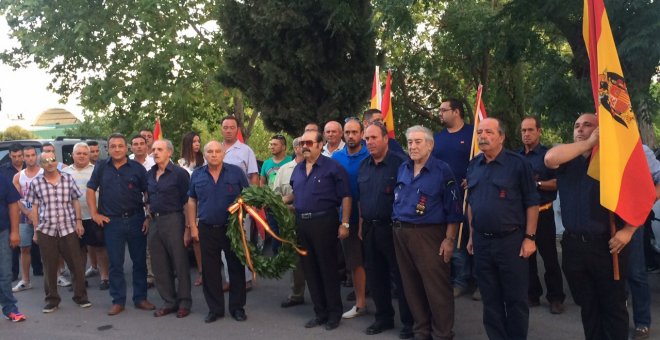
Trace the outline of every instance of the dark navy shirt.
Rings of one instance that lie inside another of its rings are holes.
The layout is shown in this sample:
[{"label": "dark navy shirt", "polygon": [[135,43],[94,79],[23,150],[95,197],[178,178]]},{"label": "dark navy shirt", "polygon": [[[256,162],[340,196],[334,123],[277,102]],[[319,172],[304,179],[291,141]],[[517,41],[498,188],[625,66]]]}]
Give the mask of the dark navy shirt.
[{"label": "dark navy shirt", "polygon": [[[524,146],[519,152],[530,164],[532,168],[534,182],[555,179],[556,177],[555,171],[546,167],[544,161],[544,157],[548,150],[548,148],[540,144],[538,144],[535,148],[526,153]],[[550,191],[546,190],[541,190],[537,188],[537,190],[540,196],[540,204],[542,205],[554,201],[557,195],[557,191],[555,190]]]},{"label": "dark navy shirt", "polygon": [[117,169],[112,162],[112,157],[105,160],[98,161],[86,186],[95,191],[99,188],[99,212],[107,216],[116,216],[142,209],[144,205],[143,200],[143,193],[147,191],[146,170],[141,164],[133,160],[127,158],[127,162]]},{"label": "dark navy shirt", "polygon": [[223,162],[222,169],[216,183],[208,168],[208,164],[194,170],[192,174],[188,196],[197,201],[197,216],[201,223],[216,225],[224,225],[228,217],[228,208],[236,199],[244,188],[248,187],[249,185],[246,175],[240,167]]},{"label": "dark navy shirt", "polygon": [[509,150],[504,149],[488,164],[483,153],[478,155],[470,162],[467,173],[468,193],[467,200],[472,210],[472,227],[479,232],[490,232],[495,233],[509,231],[513,225],[525,228],[526,224],[526,208],[539,204],[540,199],[534,183],[531,167],[522,156]]},{"label": "dark navy shirt", "polygon": [[360,196],[360,200],[359,204],[362,217],[365,220],[380,220],[389,221],[391,218],[394,199],[394,190],[396,183],[398,170],[401,164],[409,159],[400,153],[389,150],[381,162],[376,164],[371,156],[365,159],[361,162],[358,176],[358,188]]},{"label": "dark navy shirt", "polygon": [[168,163],[163,174],[156,181],[156,176],[158,169],[158,165],[154,165],[147,173],[148,197],[150,212],[155,213],[168,213],[182,210],[188,199],[188,194],[190,179],[188,171],[169,162]]},{"label": "dark navy shirt", "polygon": [[[463,221],[462,202],[459,187],[448,164],[434,157],[430,156],[418,175],[414,177],[414,165],[412,160],[402,163],[398,171],[394,198],[392,219],[397,221],[418,224],[438,224],[459,223]],[[423,205],[423,213],[417,213],[417,205]]]},{"label": "dark navy shirt", "polygon": [[[391,151],[396,152],[404,155],[406,154],[405,152],[399,143],[393,138],[388,138],[388,150],[393,150]],[[362,145],[365,146],[365,144]]]},{"label": "dark navy shirt", "polygon": [[[18,173],[18,170],[13,166],[11,162],[8,163],[0,167],[0,175],[3,175],[11,181],[9,182],[13,181],[13,178],[16,173]],[[25,162],[22,168],[25,169]]]},{"label": "dark navy shirt", "polygon": [[474,126],[469,124],[466,124],[458,131],[451,133],[446,129],[434,134],[434,146],[432,155],[448,164],[451,168],[454,175],[459,182],[466,178],[466,173],[469,161]]},{"label": "dark navy shirt", "polygon": [[4,174],[0,173],[0,231],[6,230],[10,228],[10,222],[8,205],[19,201],[21,197],[15,187],[12,183]]},{"label": "dark navy shirt", "polygon": [[369,153],[364,143],[359,151],[352,155],[349,154],[347,145],[341,150],[333,153],[332,158],[333,159],[339,162],[346,171],[349,177],[352,200],[352,206],[350,220],[350,224],[357,224],[359,221],[358,203],[360,199],[358,188],[358,174],[361,161],[370,156]]},{"label": "dark navy shirt", "polygon": [[600,186],[599,182],[588,175],[587,170],[589,163],[588,158],[579,156],[574,159],[560,166],[557,170],[557,182],[560,199],[561,214],[563,225],[566,231],[577,233],[585,233],[594,235],[605,234],[609,232],[609,211],[600,205]]},{"label": "dark navy shirt", "polygon": [[294,195],[294,200],[293,204],[297,213],[310,213],[326,211],[340,206],[344,197],[351,197],[350,184],[349,176],[342,166],[336,161],[322,155],[321,154],[313,166],[309,176],[306,173],[306,161],[300,162],[294,169],[290,181]]}]

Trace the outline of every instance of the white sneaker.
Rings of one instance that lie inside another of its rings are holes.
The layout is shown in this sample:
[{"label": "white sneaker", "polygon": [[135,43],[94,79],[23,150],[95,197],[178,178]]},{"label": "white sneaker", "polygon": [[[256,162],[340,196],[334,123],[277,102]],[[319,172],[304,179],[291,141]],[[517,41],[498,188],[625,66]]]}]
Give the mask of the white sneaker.
[{"label": "white sneaker", "polygon": [[60,275],[57,280],[57,285],[61,287],[67,287],[71,286],[71,282],[68,280],[62,275]]},{"label": "white sneaker", "polygon": [[90,266],[86,271],[85,273],[85,277],[88,278],[96,276],[99,274],[99,270],[96,268]]},{"label": "white sneaker", "polygon": [[20,280],[15,287],[12,288],[12,292],[18,292],[30,289],[32,288],[32,286],[30,282],[26,282],[22,280]]},{"label": "white sneaker", "polygon": [[367,313],[367,308],[358,308],[357,306],[353,306],[350,310],[344,313],[343,312],[342,318],[347,319],[366,315]]}]

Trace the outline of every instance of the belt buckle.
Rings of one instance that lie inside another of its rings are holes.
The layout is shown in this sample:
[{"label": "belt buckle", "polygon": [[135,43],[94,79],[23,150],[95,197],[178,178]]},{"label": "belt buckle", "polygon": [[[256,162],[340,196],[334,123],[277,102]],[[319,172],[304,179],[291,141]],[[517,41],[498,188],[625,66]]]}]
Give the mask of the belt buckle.
[{"label": "belt buckle", "polygon": [[393,221],[392,224],[392,226],[396,228],[400,228],[402,227],[402,223],[399,221]]},{"label": "belt buckle", "polygon": [[487,238],[493,238],[495,234],[493,233],[483,233],[483,236]]},{"label": "belt buckle", "polygon": [[305,219],[305,220],[313,218],[312,217],[312,213],[303,213],[299,216],[301,216],[301,219]]}]

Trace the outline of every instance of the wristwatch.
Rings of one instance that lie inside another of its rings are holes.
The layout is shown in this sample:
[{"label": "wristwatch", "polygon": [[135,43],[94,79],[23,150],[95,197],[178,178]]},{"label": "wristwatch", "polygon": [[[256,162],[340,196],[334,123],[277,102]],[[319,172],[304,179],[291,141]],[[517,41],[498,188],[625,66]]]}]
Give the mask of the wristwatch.
[{"label": "wristwatch", "polygon": [[525,233],[524,238],[534,241],[536,240],[536,235],[534,234],[526,234]]},{"label": "wristwatch", "polygon": [[539,188],[541,187],[541,181],[537,181],[536,183],[536,187]]},{"label": "wristwatch", "polygon": [[350,224],[348,223],[343,223],[340,225],[346,228],[346,229],[350,229]]}]

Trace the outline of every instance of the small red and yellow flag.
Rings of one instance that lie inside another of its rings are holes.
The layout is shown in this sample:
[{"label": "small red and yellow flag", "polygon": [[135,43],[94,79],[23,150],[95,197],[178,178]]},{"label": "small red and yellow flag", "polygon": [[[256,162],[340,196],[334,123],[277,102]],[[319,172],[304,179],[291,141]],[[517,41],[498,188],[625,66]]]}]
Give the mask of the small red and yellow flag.
[{"label": "small red and yellow flag", "polygon": [[394,138],[394,122],[392,105],[391,82],[391,71],[388,70],[388,76],[387,76],[385,92],[383,96],[381,107],[382,116],[387,129],[389,138]]},{"label": "small red and yellow flag", "polygon": [[584,0],[583,34],[589,57],[592,89],[600,129],[599,144],[594,150],[588,174],[600,181],[600,202],[603,207],[615,213],[625,221],[634,226],[639,226],[644,223],[655,201],[655,190],[647,162],[643,150],[636,119],[631,106],[631,102],[623,75],[607,14],[603,0]]},{"label": "small red and yellow flag", "polygon": [[159,118],[156,118],[155,126],[153,132],[153,134],[154,140],[158,140],[163,139],[163,135]]},{"label": "small red and yellow flag", "polygon": [[482,99],[482,90],[483,86],[480,84],[478,87],[476,103],[475,104],[475,113],[473,121],[474,126],[473,129],[473,133],[471,149],[470,154],[470,159],[472,159],[481,152],[478,144],[478,140],[477,129],[480,122],[488,117]]},{"label": "small red and yellow flag", "polygon": [[373,81],[372,88],[370,105],[370,109],[380,109],[381,107],[381,87],[379,75],[379,66],[376,66]]}]

